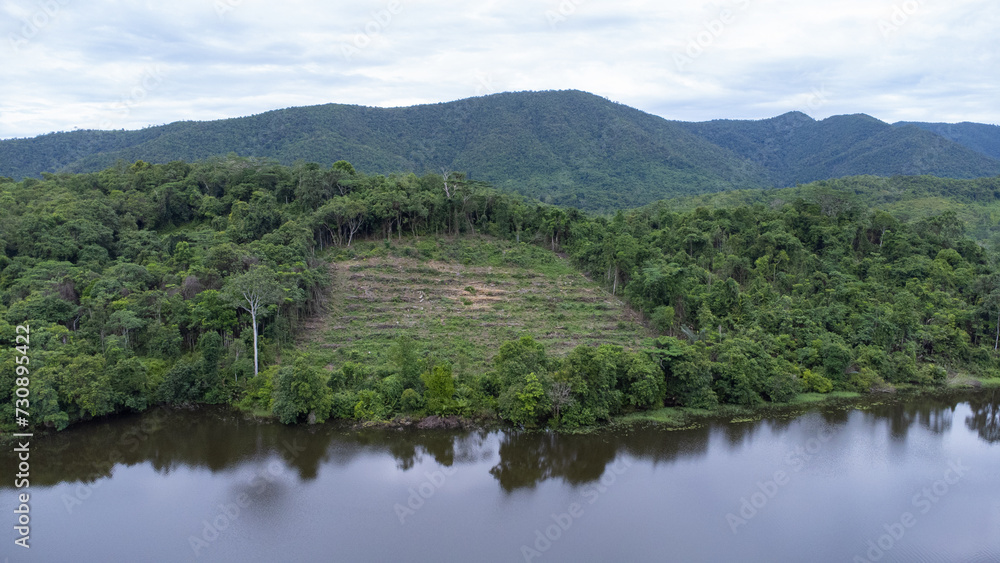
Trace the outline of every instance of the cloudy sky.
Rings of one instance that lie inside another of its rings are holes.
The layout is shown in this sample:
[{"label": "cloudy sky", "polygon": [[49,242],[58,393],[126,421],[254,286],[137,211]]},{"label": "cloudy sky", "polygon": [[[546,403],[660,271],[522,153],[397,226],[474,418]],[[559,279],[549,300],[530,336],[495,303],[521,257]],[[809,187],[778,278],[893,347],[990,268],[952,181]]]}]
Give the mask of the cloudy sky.
[{"label": "cloudy sky", "polygon": [[818,119],[843,113],[867,113],[888,122],[903,120],[1000,123],[999,7],[985,0],[725,0],[710,2],[671,0],[473,0],[459,3],[438,0],[274,1],[255,0],[0,0],[0,139],[76,129],[131,129],[183,120],[205,120],[248,115],[278,108],[334,102],[378,106],[397,106],[446,101],[504,91],[564,89],[585,90],[669,119],[764,118],[799,109]]}]

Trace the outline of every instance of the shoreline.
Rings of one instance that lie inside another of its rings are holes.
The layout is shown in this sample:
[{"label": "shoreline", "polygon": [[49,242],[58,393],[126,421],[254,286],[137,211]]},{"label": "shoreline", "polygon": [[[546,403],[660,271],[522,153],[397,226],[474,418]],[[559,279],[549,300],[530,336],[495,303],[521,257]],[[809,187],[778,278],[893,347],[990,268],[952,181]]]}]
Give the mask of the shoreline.
[{"label": "shoreline", "polygon": [[793,401],[786,403],[767,403],[752,407],[733,405],[721,405],[712,409],[698,409],[686,407],[670,407],[621,415],[609,422],[608,426],[629,426],[646,424],[660,426],[672,430],[699,427],[704,421],[726,419],[729,423],[750,422],[768,418],[796,418],[815,409],[862,410],[890,402],[903,402],[921,397],[943,397],[953,395],[975,394],[1000,389],[1000,379],[982,380],[967,378],[959,382],[938,387],[900,387],[866,393],[851,392],[811,393],[799,393]]},{"label": "shoreline", "polygon": [[[338,426],[352,430],[369,430],[373,429],[435,431],[476,430],[514,430],[526,432],[551,432],[561,434],[586,434],[643,425],[653,426],[672,431],[698,428],[711,421],[724,421],[730,423],[753,422],[768,418],[784,419],[795,418],[817,409],[862,410],[890,402],[903,402],[921,397],[943,397],[953,395],[973,395],[1000,389],[1000,379],[982,380],[968,378],[956,383],[938,387],[903,387],[863,394],[854,392],[802,393],[789,403],[767,403],[751,407],[735,405],[720,405],[709,410],[689,407],[668,407],[619,415],[599,425],[570,429],[555,427],[524,428],[516,426],[498,418],[429,415],[424,417],[400,416],[390,420],[368,421],[337,419],[315,424],[299,423],[290,426],[307,429],[326,426]],[[116,413],[70,425],[66,430],[82,427],[93,422],[133,416],[142,416],[158,408],[185,411],[213,408],[262,423],[282,424],[276,418],[242,410],[233,405],[184,404],[180,405],[159,405],[141,412]],[[45,427],[32,429],[35,438],[43,438],[58,431]],[[0,442],[9,443],[15,431],[0,431]]]}]

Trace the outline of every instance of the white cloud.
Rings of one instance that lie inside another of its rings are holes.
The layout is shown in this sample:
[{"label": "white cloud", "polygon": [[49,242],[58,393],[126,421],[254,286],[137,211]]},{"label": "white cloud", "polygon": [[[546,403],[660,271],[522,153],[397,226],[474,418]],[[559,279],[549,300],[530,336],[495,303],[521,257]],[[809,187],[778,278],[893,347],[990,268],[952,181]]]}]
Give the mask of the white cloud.
[{"label": "white cloud", "polygon": [[441,102],[503,90],[582,89],[673,119],[763,118],[798,109],[818,118],[840,113],[868,113],[884,120],[978,121],[1000,123],[1000,107],[994,102],[1000,75],[993,36],[1000,25],[1000,11],[982,0],[845,0],[837,3],[808,0],[719,0],[712,2],[681,2],[573,0],[487,0],[462,4],[433,0],[371,0],[352,2],[233,0],[187,0],[162,3],[119,0],[9,0],[0,6],[0,137],[31,136],[57,130],[100,127],[134,128],[180,120],[241,116],[289,106],[334,102],[386,106]]}]

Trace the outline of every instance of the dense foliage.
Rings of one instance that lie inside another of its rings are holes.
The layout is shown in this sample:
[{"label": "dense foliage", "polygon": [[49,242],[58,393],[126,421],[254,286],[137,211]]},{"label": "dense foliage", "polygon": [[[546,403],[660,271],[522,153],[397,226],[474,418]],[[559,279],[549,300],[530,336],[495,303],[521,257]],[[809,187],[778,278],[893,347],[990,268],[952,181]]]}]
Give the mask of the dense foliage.
[{"label": "dense foliage", "polygon": [[989,157],[1000,160],[1000,125],[965,122],[957,123],[933,123],[911,122],[897,122],[895,126],[913,125],[939,135]]},{"label": "dense foliage", "polygon": [[690,211],[699,207],[729,208],[759,204],[776,207],[801,199],[820,206],[822,213],[837,214],[844,210],[853,209],[878,208],[905,222],[909,222],[953,212],[966,226],[967,233],[973,238],[984,242],[995,248],[1000,241],[1000,176],[967,180],[941,178],[929,176],[895,176],[888,178],[873,176],[857,176],[821,181],[790,188],[766,190],[737,190],[660,201],[650,205],[650,212],[667,209],[677,211]]},{"label": "dense foliage", "polygon": [[798,200],[775,209],[763,206],[683,212],[650,209],[578,226],[591,232],[572,237],[571,253],[583,266],[596,273],[600,271],[669,335],[657,344],[672,360],[667,363],[668,399],[680,404],[713,404],[718,401],[751,405],[766,399],[779,400],[803,388],[819,391],[834,389],[865,391],[903,383],[929,384],[943,382],[948,371],[960,369],[994,373],[999,297],[996,265],[985,249],[963,235],[963,226],[952,212],[906,224],[881,211],[851,205],[824,210],[820,205]]},{"label": "dense foliage", "polygon": [[181,122],[135,131],[77,131],[0,142],[0,176],[37,176],[42,172],[91,172],[114,165],[117,160],[162,163],[178,160],[192,161],[232,153],[249,157],[272,158],[288,166],[300,159],[329,165],[342,158],[364,173],[440,173],[444,170],[465,170],[470,177],[549,202],[596,210],[634,207],[671,195],[764,185],[762,172],[730,152],[687,132],[675,123],[581,91],[503,93],[446,103],[400,108],[375,108],[336,104],[284,109],[247,117],[207,122]]},{"label": "dense foliage", "polygon": [[961,135],[941,136],[936,132],[909,124],[891,125],[864,114],[834,116],[817,122],[801,112],[791,112],[775,118],[755,121],[735,120],[719,120],[697,123],[678,123],[681,127],[728,150],[764,168],[769,185],[781,187],[831,178],[865,174],[883,176],[924,174],[950,178],[975,178],[1000,174],[1000,161],[979,151],[990,142],[1000,143],[1000,128],[978,130],[979,136],[974,138]]},{"label": "dense foliage", "polygon": [[[963,234],[963,225],[952,213],[905,223],[886,213],[854,205],[827,207],[800,199],[782,205],[677,211],[652,207],[606,218],[525,201],[459,175],[366,176],[342,160],[328,168],[306,163],[289,168],[272,162],[233,158],[152,166],[141,161],[96,173],[47,175],[44,180],[0,181],[0,329],[3,341],[13,342],[15,324],[31,324],[32,419],[60,428],[76,421],[162,403],[229,403],[288,422],[342,418],[381,420],[400,414],[495,415],[518,425],[589,425],[625,412],[668,405],[709,407],[722,403],[748,405],[789,400],[801,391],[866,390],[894,385],[942,383],[951,371],[996,374],[1000,276],[990,254]],[[553,356],[529,334],[500,345],[486,374],[457,369],[450,358],[429,357],[409,338],[396,341],[388,370],[352,360],[333,367],[298,351],[295,331],[323,308],[329,274],[322,259],[343,255],[357,239],[399,240],[405,236],[474,233],[565,251],[582,268],[645,314],[661,335],[642,350],[609,345],[579,347],[562,357]],[[0,417],[13,420],[14,351],[0,348]]]},{"label": "dense foliage", "polygon": [[962,123],[946,130],[908,125],[895,127],[864,115],[838,116],[818,122],[799,112],[759,121],[719,120],[701,123],[674,122],[580,91],[503,93],[446,103],[400,108],[374,108],[336,104],[284,109],[247,117],[207,122],[180,122],[134,131],[77,131],[0,141],[0,176],[39,177],[42,172],[94,172],[115,164],[117,160],[163,163],[178,160],[192,161],[232,153],[248,157],[271,158],[289,166],[301,158],[327,166],[343,158],[365,173],[440,173],[444,170],[464,170],[472,178],[554,204],[599,211],[633,208],[662,198],[735,189],[780,186],[850,175],[926,174],[966,179],[1000,174],[1000,162],[991,151],[1000,145],[1000,127]]},{"label": "dense foliage", "polygon": [[[90,175],[47,175],[45,180],[0,184],[0,332],[3,340],[13,342],[15,325],[27,323],[31,327],[32,419],[60,427],[78,420],[124,410],[142,410],[155,403],[230,402],[244,392],[243,383],[254,374],[255,344],[239,281],[250,276],[268,280],[272,286],[261,302],[257,320],[263,324],[261,353],[270,364],[281,345],[290,345],[293,330],[304,317],[320,312],[327,274],[313,254],[313,230],[300,216],[277,205],[273,188],[293,178],[289,169],[240,161],[193,166],[181,162],[154,166],[143,163]],[[11,401],[14,354],[6,348],[0,356],[0,396],[7,421],[13,414]]]}]

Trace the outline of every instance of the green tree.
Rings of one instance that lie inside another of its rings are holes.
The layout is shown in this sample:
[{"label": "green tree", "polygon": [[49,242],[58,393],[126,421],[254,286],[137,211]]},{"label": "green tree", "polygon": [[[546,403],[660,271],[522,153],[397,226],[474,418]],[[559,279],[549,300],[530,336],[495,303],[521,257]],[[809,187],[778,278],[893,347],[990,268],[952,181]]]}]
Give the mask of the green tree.
[{"label": "green tree", "polygon": [[558,378],[569,383],[578,407],[586,410],[593,416],[593,420],[582,420],[582,424],[589,425],[599,420],[607,420],[611,416],[620,412],[624,401],[624,396],[618,385],[620,375],[624,380],[625,370],[625,353],[621,347],[604,344],[596,348],[584,345],[575,347],[565,359]]},{"label": "green tree", "polygon": [[176,404],[194,403],[201,400],[208,390],[209,386],[197,364],[186,359],[182,359],[175,363],[165,375],[162,382],[157,390],[157,396],[162,403]]},{"label": "green tree", "polygon": [[646,352],[626,352],[619,374],[619,384],[623,390],[625,402],[630,405],[637,408],[655,408],[662,405],[666,391],[665,383],[662,372]]},{"label": "green tree", "polygon": [[296,360],[293,366],[283,366],[277,370],[273,390],[273,411],[282,423],[291,424],[307,414],[312,422],[323,422],[329,417],[333,403],[333,392],[328,386],[322,370],[308,365],[305,359],[300,358]]},{"label": "green tree", "polygon": [[822,374],[807,369],[803,371],[802,380],[802,386],[804,390],[819,393],[829,393],[833,388],[833,384],[831,380],[823,376]]},{"label": "green tree", "polygon": [[674,308],[669,306],[659,306],[654,309],[650,319],[654,327],[661,332],[668,332],[673,327],[675,316]]},{"label": "green tree", "polygon": [[112,387],[116,395],[115,399],[116,403],[123,405],[127,408],[137,411],[142,411],[147,408],[150,392],[146,368],[138,358],[130,357],[122,359],[116,363],[112,371]]},{"label": "green tree", "polygon": [[542,422],[551,410],[551,404],[544,388],[537,375],[533,372],[525,375],[514,385],[504,390],[498,401],[499,412],[502,417],[512,423],[530,427],[535,426]]},{"label": "green tree", "polygon": [[382,420],[388,415],[389,409],[386,407],[383,396],[376,391],[368,389],[364,389],[357,393],[357,401],[354,406],[353,413],[355,418],[361,420]]},{"label": "green tree", "polygon": [[494,359],[495,368],[501,382],[502,387],[507,388],[520,382],[529,373],[542,373],[546,372],[547,359],[545,354],[544,347],[530,336],[523,336],[519,340],[506,342],[500,348]]},{"label": "green tree", "polygon": [[220,336],[217,332],[211,331],[204,334],[199,338],[198,347],[202,354],[202,371],[208,380],[214,381],[218,374],[219,368],[219,363],[222,356],[222,340]]},{"label": "green tree", "polygon": [[390,351],[390,356],[394,367],[404,388],[410,388],[417,389],[421,381],[421,374],[420,361],[416,351],[416,345],[411,337],[404,335],[396,340]]},{"label": "green tree", "polygon": [[419,375],[426,388],[424,394],[428,410],[440,414],[448,414],[453,406],[454,402],[455,385],[450,364],[437,364],[429,371]]}]

